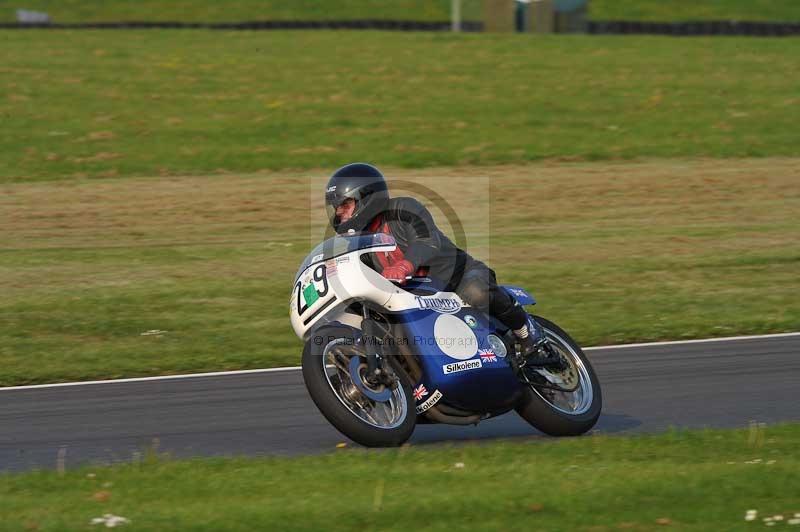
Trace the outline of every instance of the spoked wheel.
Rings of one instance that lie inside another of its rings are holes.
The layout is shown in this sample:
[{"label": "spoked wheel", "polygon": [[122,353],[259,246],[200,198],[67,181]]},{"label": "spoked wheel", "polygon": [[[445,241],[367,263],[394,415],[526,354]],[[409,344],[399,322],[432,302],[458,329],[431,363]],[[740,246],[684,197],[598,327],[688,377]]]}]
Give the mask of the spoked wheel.
[{"label": "spoked wheel", "polygon": [[593,427],[600,415],[602,407],[602,397],[599,381],[588,359],[580,348],[568,334],[552,322],[538,316],[534,317],[542,326],[548,339],[550,354],[558,356],[563,363],[557,368],[525,369],[529,384],[521,402],[517,407],[517,411],[525,420],[544,433],[555,436],[570,436],[583,434]]},{"label": "spoked wheel", "polygon": [[302,363],[304,380],[312,398],[323,415],[344,435],[365,446],[375,447],[400,445],[410,437],[416,422],[410,380],[399,364],[390,357],[386,359],[385,369],[388,375],[387,383],[372,386],[365,378],[367,365],[365,351],[359,340],[359,332],[346,326],[322,328],[305,346]]}]

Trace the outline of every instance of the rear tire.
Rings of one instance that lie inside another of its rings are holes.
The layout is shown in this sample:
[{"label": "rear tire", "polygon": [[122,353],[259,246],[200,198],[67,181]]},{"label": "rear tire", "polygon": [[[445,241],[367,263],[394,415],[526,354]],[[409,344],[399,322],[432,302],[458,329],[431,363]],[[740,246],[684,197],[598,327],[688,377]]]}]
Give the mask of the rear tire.
[{"label": "rear tire", "polygon": [[[302,372],[306,386],[312,399],[322,414],[334,427],[351,440],[368,447],[386,447],[399,446],[409,439],[414,430],[416,422],[415,403],[412,393],[412,384],[406,372],[392,357],[384,358],[385,362],[398,378],[399,390],[392,391],[399,400],[401,418],[390,427],[379,427],[364,420],[355,414],[345,403],[347,399],[340,398],[334,390],[327,373],[325,351],[338,340],[344,340],[344,345],[356,352],[363,353],[363,349],[355,344],[362,334],[359,330],[344,326],[331,326],[319,329],[305,345],[302,360]],[[341,379],[338,373],[333,375],[333,379]],[[356,393],[363,400],[363,394]]]},{"label": "rear tire", "polygon": [[602,405],[602,396],[599,381],[588,359],[576,342],[564,331],[553,323],[543,318],[535,316],[536,321],[541,324],[551,342],[566,348],[567,355],[578,359],[573,362],[583,367],[581,386],[584,390],[590,390],[591,397],[583,400],[586,404],[576,413],[570,413],[558,408],[546,398],[547,390],[540,390],[533,386],[528,386],[516,410],[521,417],[540,431],[552,436],[575,436],[583,434],[590,430],[596,423],[601,413]]}]

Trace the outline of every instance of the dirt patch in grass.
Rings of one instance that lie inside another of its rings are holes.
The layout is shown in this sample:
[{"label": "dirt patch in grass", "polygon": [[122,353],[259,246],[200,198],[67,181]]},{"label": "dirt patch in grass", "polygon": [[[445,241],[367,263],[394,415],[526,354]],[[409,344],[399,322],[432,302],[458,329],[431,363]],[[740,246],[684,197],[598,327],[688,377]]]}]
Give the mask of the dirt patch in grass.
[{"label": "dirt patch in grass", "polygon": [[[539,258],[551,260],[602,260],[606,257],[689,256],[699,251],[738,252],[800,245],[800,163],[795,159],[751,159],[730,161],[706,160],[590,164],[547,163],[538,165],[412,170],[384,169],[394,182],[420,184],[417,197],[430,206],[442,228],[457,240],[454,227],[443,213],[448,209],[456,213],[474,253],[501,267]],[[146,279],[180,271],[185,278],[208,270],[235,276],[264,274],[264,260],[304,252],[326,233],[322,193],[329,169],[309,173],[152,178],[0,185],[0,251],[52,252],[44,255],[31,253],[25,263],[5,271],[0,285],[31,288],[45,284],[70,284],[79,277],[103,286],[105,278]],[[191,249],[217,248],[214,259],[205,256],[189,267],[182,261],[159,260],[157,272],[150,271],[146,254],[175,250],[191,263]],[[289,262],[271,266],[286,275],[295,265]],[[129,264],[129,251],[142,250],[142,260]],[[86,252],[59,260],[59,251]],[[92,255],[92,251],[103,252],[102,260]]]},{"label": "dirt patch in grass", "polygon": [[[686,227],[694,223],[710,226],[738,223],[789,224],[796,221],[792,216],[800,191],[800,164],[797,159],[698,160],[566,164],[554,162],[523,166],[440,168],[417,170],[383,169],[391,179],[421,184],[443,197],[468,225],[471,213],[483,209],[491,215],[492,236],[525,236],[534,232],[545,239],[552,229],[559,228],[595,232],[657,224],[670,233],[670,227]],[[0,246],[5,249],[104,248],[283,242],[300,242],[325,225],[322,189],[330,169],[298,173],[91,180],[45,183],[0,185]],[[674,234],[670,237],[675,253],[685,249],[687,235]],[[435,202],[423,196],[420,200],[436,207]],[[761,241],[765,245],[775,245],[785,241]]]}]

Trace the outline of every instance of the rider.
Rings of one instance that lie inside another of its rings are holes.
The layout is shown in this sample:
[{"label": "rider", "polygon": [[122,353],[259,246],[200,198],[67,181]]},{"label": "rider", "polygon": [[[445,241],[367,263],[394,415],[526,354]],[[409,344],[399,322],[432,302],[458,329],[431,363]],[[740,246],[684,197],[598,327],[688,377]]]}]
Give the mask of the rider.
[{"label": "rider", "polygon": [[539,356],[544,337],[542,329],[508,293],[497,285],[495,272],[482,262],[475,259],[459,248],[437,228],[430,212],[416,199],[406,197],[390,198],[387,183],[382,173],[372,165],[361,163],[351,163],[337,170],[329,180],[326,190],[326,207],[331,225],[338,234],[366,231],[387,233],[394,237],[398,245],[394,252],[376,255],[378,262],[374,267],[388,280],[405,284],[407,277],[422,269],[429,276],[443,282],[447,291],[454,291],[468,304],[492,315],[514,332],[521,346],[523,357]]}]

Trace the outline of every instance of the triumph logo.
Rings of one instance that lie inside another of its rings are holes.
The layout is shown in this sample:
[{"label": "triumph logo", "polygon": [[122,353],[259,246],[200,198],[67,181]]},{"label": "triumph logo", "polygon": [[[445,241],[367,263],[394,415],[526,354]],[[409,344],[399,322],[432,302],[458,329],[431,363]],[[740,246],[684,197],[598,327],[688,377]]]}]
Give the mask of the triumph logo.
[{"label": "triumph logo", "polygon": [[482,363],[480,359],[475,359],[462,362],[453,363],[447,364],[443,366],[443,370],[444,374],[449,374],[471,370],[482,368]]},{"label": "triumph logo", "polygon": [[449,298],[426,297],[416,296],[415,298],[420,309],[425,310],[431,310],[439,313],[454,314],[461,310],[461,304],[457,299]]}]

